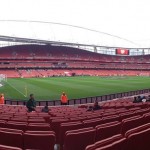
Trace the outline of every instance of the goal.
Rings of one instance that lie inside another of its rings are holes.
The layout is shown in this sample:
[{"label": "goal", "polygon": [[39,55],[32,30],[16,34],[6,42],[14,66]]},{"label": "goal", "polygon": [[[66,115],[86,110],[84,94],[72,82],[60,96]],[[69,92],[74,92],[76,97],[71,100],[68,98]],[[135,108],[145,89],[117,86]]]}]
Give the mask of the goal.
[{"label": "goal", "polygon": [[7,82],[7,75],[5,74],[0,74],[0,83]]}]

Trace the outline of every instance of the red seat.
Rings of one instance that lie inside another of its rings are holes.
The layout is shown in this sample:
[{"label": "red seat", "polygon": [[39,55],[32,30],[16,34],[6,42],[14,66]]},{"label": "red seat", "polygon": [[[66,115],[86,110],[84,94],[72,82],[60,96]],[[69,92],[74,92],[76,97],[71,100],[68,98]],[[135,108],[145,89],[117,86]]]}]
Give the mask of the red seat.
[{"label": "red seat", "polygon": [[124,108],[120,109],[117,109],[116,112],[117,114],[126,113],[124,112],[128,112],[130,111]]},{"label": "red seat", "polygon": [[90,114],[92,115],[87,115],[88,120],[89,119],[93,119],[100,118],[100,115],[98,114]]},{"label": "red seat", "polygon": [[135,133],[132,134],[127,137],[127,144],[125,148],[125,149],[130,150],[134,150],[132,149],[139,150],[149,150],[150,144],[149,140],[150,134],[150,129],[148,129]]},{"label": "red seat", "polygon": [[15,117],[13,118],[11,118],[11,122],[12,121],[25,122],[27,122],[27,118]]},{"label": "red seat", "polygon": [[29,117],[28,122],[29,123],[45,123],[46,122],[45,119],[41,118],[43,119],[31,119],[33,118],[30,119]]},{"label": "red seat", "polygon": [[134,111],[141,110],[141,107],[133,107],[135,108],[130,108],[129,111]]},{"label": "red seat", "polygon": [[49,133],[45,134],[47,133],[44,134],[40,133],[42,134],[38,133],[40,134],[34,133],[26,133],[28,132],[24,133],[24,149],[33,149],[48,150],[54,150],[55,138],[55,134],[52,133],[48,134]]},{"label": "red seat", "polygon": [[84,125],[84,127],[94,127],[102,123],[102,119],[100,118],[95,118],[97,119],[92,119],[83,121]]},{"label": "red seat", "polygon": [[95,129],[91,129],[85,128],[86,129],[78,130],[74,130],[67,132],[66,133],[64,141],[64,150],[85,150],[86,146],[94,143],[95,141],[95,131],[96,131]]},{"label": "red seat", "polygon": [[23,140],[22,131],[18,130],[19,131],[16,130],[15,132],[11,132],[11,130],[9,131],[2,131],[0,128],[0,144],[4,145],[17,147],[22,148],[23,144]]},{"label": "red seat", "polygon": [[117,114],[114,110],[113,112],[109,112],[103,113],[102,117],[103,115],[103,117],[108,116],[116,115]]},{"label": "red seat", "polygon": [[0,145],[0,150],[23,150],[21,148],[8,146],[4,145]]},{"label": "red seat", "polygon": [[51,129],[50,125],[45,123],[38,123],[40,124],[36,123],[29,123],[27,126],[27,130],[29,130],[34,131],[32,130],[37,131],[50,131]]},{"label": "red seat", "polygon": [[145,123],[150,123],[150,113],[145,114],[144,115],[143,114],[144,118]]},{"label": "red seat", "polygon": [[138,115],[142,115],[149,112],[150,111],[149,108],[145,108],[147,109],[143,109],[135,111],[135,114]]},{"label": "red seat", "polygon": [[79,122],[71,122],[67,123],[61,123],[60,127],[60,131],[59,142],[62,146],[64,142],[64,136],[66,131],[78,129],[83,128],[83,123]]},{"label": "red seat", "polygon": [[60,124],[65,122],[69,122],[69,120],[67,119],[59,119],[57,120],[52,120],[51,125],[52,130],[55,132],[56,136],[56,143],[58,143],[59,133],[60,133],[59,128],[60,130]]},{"label": "red seat", "polygon": [[110,115],[112,116],[108,116],[101,118],[103,119],[103,123],[107,123],[115,121],[120,121],[120,119],[119,115]]},{"label": "red seat", "polygon": [[137,116],[129,118],[123,120],[122,122],[122,126],[121,133],[124,134],[126,134],[124,133],[131,129],[139,126],[145,123],[144,120],[145,119],[141,116]]},{"label": "red seat", "polygon": [[139,131],[145,130],[149,128],[150,128],[150,123],[149,123],[142,125],[129,130],[125,133],[125,137],[129,137],[128,136],[134,133],[141,132]]},{"label": "red seat", "polygon": [[28,129],[25,133],[40,134],[55,134],[55,132],[53,131],[28,131]]},{"label": "red seat", "polygon": [[11,116],[0,116],[0,120],[6,120],[6,121],[10,120]]},{"label": "red seat", "polygon": [[39,113],[39,117],[50,117],[50,114],[46,113]]},{"label": "red seat", "polygon": [[71,123],[73,121],[83,121],[88,118],[86,117],[71,117],[70,119]]},{"label": "red seat", "polygon": [[124,146],[126,145],[126,138],[123,138],[110,144],[102,147],[97,148],[96,150],[124,150]]},{"label": "red seat", "polygon": [[51,123],[52,121],[53,120],[58,120],[65,119],[64,116],[59,116],[57,117],[50,117],[49,119]]},{"label": "red seat", "polygon": [[127,113],[121,113],[119,114],[121,119],[122,120],[130,117],[135,116],[135,112],[131,111]]},{"label": "red seat", "polygon": [[23,131],[21,130],[16,129],[4,128],[0,128],[0,130],[4,131],[13,132],[19,133],[23,133]]},{"label": "red seat", "polygon": [[25,131],[27,126],[27,123],[22,122],[8,121],[5,126],[7,128],[16,129]]},{"label": "red seat", "polygon": [[39,116],[38,113],[34,112],[30,113],[27,113],[27,116],[30,117],[30,116],[35,117]]},{"label": "red seat", "polygon": [[43,121],[44,117],[40,116],[28,116],[28,119],[34,119],[32,120],[36,119],[40,120],[41,118]]},{"label": "red seat", "polygon": [[107,124],[102,124],[98,126],[96,126],[96,141],[99,141],[103,139],[108,138],[110,137],[121,133],[121,122],[115,121],[116,122],[105,123]]},{"label": "red seat", "polygon": [[0,120],[0,127],[5,127],[6,121],[4,120]]},{"label": "red seat", "polygon": [[120,134],[116,134],[118,135],[115,135],[111,137],[97,142],[91,145],[88,145],[85,150],[95,150],[97,148],[105,146],[110,144],[123,138],[124,137]]}]

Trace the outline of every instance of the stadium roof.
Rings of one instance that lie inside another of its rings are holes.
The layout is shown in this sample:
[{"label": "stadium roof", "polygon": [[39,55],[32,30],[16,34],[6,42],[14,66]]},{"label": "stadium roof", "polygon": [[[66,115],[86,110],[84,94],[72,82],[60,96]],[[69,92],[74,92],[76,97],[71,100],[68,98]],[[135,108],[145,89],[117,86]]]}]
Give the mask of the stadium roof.
[{"label": "stadium roof", "polygon": [[[0,40],[3,41],[29,43],[53,44],[59,43],[64,45],[73,44],[97,46],[120,47],[126,47],[130,45],[130,47],[138,47],[138,44],[124,38],[107,33],[79,26],[76,26],[67,24],[50,22],[38,21],[17,20],[0,20],[1,27],[0,29],[1,37],[0,35]],[[7,27],[7,31],[3,29]]]},{"label": "stadium roof", "polygon": [[7,45],[8,42],[35,43],[53,43],[58,42],[59,44],[63,43],[70,44],[79,44],[84,45],[116,47],[137,48],[150,48],[150,29],[149,31],[150,22],[148,18],[150,18],[149,0],[94,0],[77,0],[73,2],[68,0],[62,0],[64,1],[56,0],[38,0],[34,1],[28,0],[24,0],[20,1],[16,0],[6,0],[1,2],[0,14],[2,14],[0,22],[0,36],[1,44]]}]

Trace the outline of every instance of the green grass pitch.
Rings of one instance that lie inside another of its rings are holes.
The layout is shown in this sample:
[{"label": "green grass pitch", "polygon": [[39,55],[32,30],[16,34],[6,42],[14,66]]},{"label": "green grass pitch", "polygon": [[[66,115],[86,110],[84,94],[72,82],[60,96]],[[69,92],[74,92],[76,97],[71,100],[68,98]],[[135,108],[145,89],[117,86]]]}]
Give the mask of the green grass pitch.
[{"label": "green grass pitch", "polygon": [[51,78],[16,78],[8,79],[0,89],[0,93],[4,93],[5,95],[5,99],[26,100],[28,100],[29,94],[32,93],[35,95],[35,99],[38,100],[56,100],[60,99],[60,96],[62,92],[66,92],[68,96],[69,99],[88,97],[94,96],[98,96],[102,95],[128,91],[135,90],[150,88],[150,78],[148,77],[123,77],[125,78],[117,77],[105,77],[107,78],[99,77],[53,77]]}]

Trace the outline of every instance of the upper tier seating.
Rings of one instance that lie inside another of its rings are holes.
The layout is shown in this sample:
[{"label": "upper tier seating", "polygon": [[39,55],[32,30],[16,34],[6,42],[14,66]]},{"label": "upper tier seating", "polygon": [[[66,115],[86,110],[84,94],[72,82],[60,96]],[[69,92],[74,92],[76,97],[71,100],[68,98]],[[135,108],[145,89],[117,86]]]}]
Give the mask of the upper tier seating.
[{"label": "upper tier seating", "polygon": [[112,55],[114,56],[108,55],[95,53],[75,48],[59,46],[37,45],[17,45],[15,46],[1,47],[0,50],[1,51],[0,58],[0,73],[5,74],[9,77],[38,77],[61,76],[71,76],[72,74],[79,75],[103,76],[150,76],[150,70],[149,72],[150,67],[149,62],[150,64],[150,59],[149,55],[141,56],[118,56]]},{"label": "upper tier seating", "polygon": [[124,62],[139,63],[146,63],[150,62],[149,55],[142,56],[114,56],[102,54],[99,54],[83,50],[75,48],[68,47],[41,45],[17,45],[15,46],[1,47],[0,50],[1,52],[0,59],[15,59],[13,60],[20,59],[41,59],[45,58],[46,59],[50,59],[75,60],[85,60],[92,61],[111,62],[121,62],[126,63]]}]

